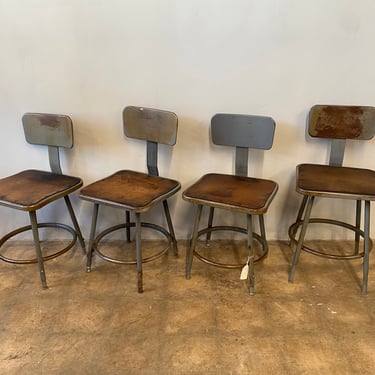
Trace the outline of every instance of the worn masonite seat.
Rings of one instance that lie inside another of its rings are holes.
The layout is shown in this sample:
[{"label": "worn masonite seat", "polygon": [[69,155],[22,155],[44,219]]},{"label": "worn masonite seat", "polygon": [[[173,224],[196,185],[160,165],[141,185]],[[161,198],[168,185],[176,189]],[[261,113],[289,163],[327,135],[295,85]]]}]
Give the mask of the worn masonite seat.
[{"label": "worn masonite seat", "polygon": [[[121,170],[109,176],[91,184],[83,188],[80,193],[81,198],[94,203],[87,261],[87,271],[90,272],[93,251],[102,259],[113,263],[124,264],[136,264],[138,293],[143,293],[142,263],[151,261],[165,254],[171,244],[177,256],[177,245],[167,200],[180,189],[180,182],[159,176],[157,161],[159,143],[173,146],[176,142],[178,122],[176,114],[172,112],[155,109],[133,106],[128,106],[123,111],[123,126],[124,132],[127,137],[146,141],[147,147],[147,163],[148,173],[143,173],[131,170]],[[126,228],[128,242],[130,242],[130,227],[135,227],[136,253],[136,260],[119,259],[103,253],[99,245],[101,240],[110,233]],[[126,222],[111,227],[96,235],[96,230],[99,206],[101,204],[125,210],[126,214]],[[168,245],[161,251],[147,258],[142,258],[142,250],[141,231],[142,227],[158,231],[166,238]],[[168,230],[159,225],[141,221],[141,214],[150,211],[157,203],[163,203]],[[130,212],[134,213],[135,222],[130,221]]]},{"label": "worn masonite seat", "polygon": [[[215,114],[211,120],[211,136],[213,144],[227,146],[234,146],[236,151],[235,158],[235,175],[211,173],[205,175],[183,192],[183,200],[195,204],[197,208],[191,241],[187,251],[186,262],[186,278],[190,280],[193,256],[208,264],[225,268],[239,268],[246,267],[248,275],[244,277],[249,279],[249,294],[254,295],[254,263],[264,258],[268,251],[263,215],[265,214],[278,189],[278,184],[270,180],[258,178],[248,177],[248,158],[249,148],[264,150],[272,148],[275,126],[273,118],[262,116],[231,114]],[[229,264],[213,261],[195,251],[197,239],[206,233],[206,240],[210,241],[212,232],[226,230],[247,234],[248,250],[248,259],[240,264]],[[243,228],[235,226],[213,226],[215,208],[222,209],[245,214],[247,218],[247,227]],[[199,230],[201,216],[204,205],[210,207],[209,216],[207,227]],[[253,238],[261,244],[262,250],[261,254],[255,259],[255,254],[253,250]],[[260,235],[254,232],[252,217],[255,215],[259,217]]]},{"label": "worn masonite seat", "polygon": [[[369,140],[373,138],[375,131],[375,108],[367,106],[323,105],[316,105],[311,108],[308,118],[308,129],[310,136],[329,139],[331,143],[330,157],[328,165],[312,164],[299,164],[296,169],[296,191],[304,196],[295,222],[289,227],[289,236],[291,240],[291,244],[296,246],[288,281],[293,282],[297,264],[302,250],[312,254],[333,259],[349,259],[363,258],[363,276],[361,292],[366,295],[367,288],[369,261],[369,252],[372,246],[372,242],[370,238],[370,202],[375,199],[375,172],[367,169],[344,167],[343,163],[346,140]],[[306,232],[310,223],[327,224],[343,227],[354,232],[355,239],[353,252],[348,254],[339,254],[332,252],[319,251],[308,246],[305,240]],[[327,218],[314,218],[310,216],[315,198],[349,199],[356,202],[355,225],[335,219]],[[362,229],[362,202],[364,202],[364,221]],[[361,237],[363,241],[363,251],[359,251]]]},{"label": "worn masonite seat", "polygon": [[[0,241],[0,259],[9,263],[22,264],[38,263],[43,289],[47,287],[44,265],[44,261],[51,259],[63,254],[73,247],[78,237],[82,248],[85,252],[85,244],[70,200],[69,194],[80,188],[84,184],[80,178],[62,174],[59,156],[59,147],[73,148],[73,127],[71,119],[65,115],[34,113],[25,113],[22,120],[26,141],[31,144],[48,146],[49,160],[51,171],[31,170],[25,170],[11,176],[0,179],[0,205],[14,209],[29,212],[31,225],[19,228],[5,235]],[[8,257],[1,253],[1,248],[6,241],[21,233],[32,230],[35,248],[36,258],[20,259]],[[52,254],[43,255],[38,228],[58,228],[69,232],[72,238],[68,245]],[[61,223],[38,223],[36,212],[43,207],[63,197],[72,221],[74,228]]]}]

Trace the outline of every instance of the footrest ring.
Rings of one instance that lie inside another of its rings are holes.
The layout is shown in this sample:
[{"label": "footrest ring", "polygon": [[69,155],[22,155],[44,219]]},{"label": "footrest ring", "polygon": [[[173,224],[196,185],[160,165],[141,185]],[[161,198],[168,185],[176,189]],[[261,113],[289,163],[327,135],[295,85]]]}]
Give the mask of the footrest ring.
[{"label": "footrest ring", "polygon": [[[75,230],[71,227],[67,225],[59,223],[37,223],[38,230],[40,228],[55,228],[62,229],[72,234],[72,238],[70,243],[62,249],[52,254],[47,255],[43,257],[43,262],[57,257],[65,253],[71,249],[75,244],[77,240],[77,234]],[[32,229],[31,224],[27,226],[21,227],[10,232],[4,236],[0,240],[0,249],[4,243],[10,239],[18,234],[28,231]],[[27,259],[15,259],[7,257],[0,253],[0,259],[6,262],[14,264],[32,264],[38,262],[37,258]]]},{"label": "footrest ring", "polygon": [[[137,263],[136,259],[128,260],[121,259],[112,257],[104,254],[99,248],[100,241],[106,236],[111,233],[118,230],[126,228],[135,227],[135,223],[126,223],[113,226],[101,232],[94,240],[93,245],[93,249],[98,256],[102,259],[109,262],[119,264],[123,264],[132,265]],[[150,229],[155,230],[163,234],[167,240],[167,246],[157,253],[145,258],[142,258],[142,263],[146,263],[154,260],[164,255],[168,250],[172,242],[172,238],[170,234],[167,230],[160,226],[152,223],[142,222],[140,227],[145,227]]]},{"label": "footrest ring", "polygon": [[[242,233],[247,235],[247,229],[239,227],[231,226],[212,226],[214,227],[202,229],[198,232],[197,239],[204,234],[213,232],[218,231],[223,231],[225,230]],[[194,249],[194,254],[197,258],[203,262],[217,267],[224,268],[242,268],[246,263],[246,262],[239,264],[228,264],[224,263],[216,262],[211,259],[205,257],[200,254]],[[259,256],[254,259],[254,263],[257,263],[261,261],[267,256],[268,252],[268,245],[265,239],[256,233],[253,232],[253,238],[261,244],[262,248],[262,252]]]},{"label": "footrest ring", "polygon": [[[344,255],[340,255],[319,251],[305,245],[303,243],[301,249],[311,254],[326,258],[340,260],[350,260],[355,259],[362,258],[365,252],[356,252],[355,250],[353,254]],[[314,218],[309,219],[309,224],[312,223],[326,224],[339,226],[350,230],[356,233],[361,237],[364,238],[364,231],[350,224],[340,221],[330,219]],[[293,243],[297,245],[298,241],[295,237],[298,229],[303,223],[302,219],[291,225],[288,232],[290,238]],[[369,251],[371,251],[373,244],[371,239],[369,239]]]}]

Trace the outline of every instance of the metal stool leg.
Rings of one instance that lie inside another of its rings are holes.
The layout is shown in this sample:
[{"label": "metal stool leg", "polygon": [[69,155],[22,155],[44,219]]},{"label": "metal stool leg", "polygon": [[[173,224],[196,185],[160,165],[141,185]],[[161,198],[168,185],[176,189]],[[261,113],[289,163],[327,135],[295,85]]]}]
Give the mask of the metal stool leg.
[{"label": "metal stool leg", "polygon": [[[212,228],[214,215],[214,207],[210,207],[208,223],[207,229],[208,227],[208,229]],[[209,242],[211,239],[211,231],[208,231],[206,235],[206,242]]]},{"label": "metal stool leg", "polygon": [[99,204],[95,203],[93,209],[92,220],[90,233],[89,244],[87,252],[87,256],[86,271],[89,272],[91,271],[91,265],[93,249],[93,244],[95,237],[96,228],[98,213],[99,208]]},{"label": "metal stool leg", "polygon": [[196,244],[198,233],[199,224],[202,212],[203,205],[198,205],[197,207],[194,225],[192,236],[190,243],[187,249],[186,256],[186,266],[185,275],[186,279],[190,279],[191,277],[191,270],[194,252],[194,251]]},{"label": "metal stool leg", "polygon": [[81,247],[84,253],[86,253],[86,251],[85,242],[83,237],[77,220],[71,203],[69,196],[64,196],[64,199],[70,215],[73,225],[77,234],[78,238],[80,242]]},{"label": "metal stool leg", "polygon": [[248,245],[248,254],[249,276],[249,293],[252,297],[254,294],[255,281],[254,268],[254,260],[253,239],[253,230],[252,219],[252,215],[247,214],[247,223]]},{"label": "metal stool leg", "polygon": [[137,281],[138,293],[143,293],[143,285],[142,264],[142,259],[141,238],[141,224],[140,213],[135,213],[136,233],[136,259],[137,277]]},{"label": "metal stool leg", "polygon": [[128,211],[126,211],[126,232],[127,242],[131,242],[130,233],[130,212]]},{"label": "metal stool leg", "polygon": [[36,212],[34,211],[30,211],[29,213],[32,230],[34,242],[35,249],[38,262],[40,277],[42,285],[42,286],[45,290],[47,287],[46,277],[45,272],[43,259],[41,249],[39,237],[37,221],[36,216]]},{"label": "metal stool leg", "polygon": [[370,225],[370,201],[365,201],[365,206],[364,229],[364,244],[363,267],[363,276],[362,287],[361,292],[364,296],[367,292],[368,275],[369,269],[369,253],[370,241],[369,237]]},{"label": "metal stool leg", "polygon": [[[295,222],[299,222],[301,219],[306,206],[308,196],[304,195],[302,200],[301,203]],[[289,246],[293,245],[292,244],[292,240],[289,241]],[[294,232],[293,235],[295,237],[296,232]]]},{"label": "metal stool leg", "polygon": [[163,200],[163,205],[167,222],[169,230],[170,235],[171,235],[173,246],[173,251],[175,255],[178,255],[178,251],[177,242],[175,235],[173,226],[171,218],[167,200]]},{"label": "metal stool leg", "polygon": [[304,239],[309,221],[310,215],[314,200],[314,196],[308,196],[307,200],[305,203],[305,199],[304,199],[302,204],[305,205],[307,203],[305,214],[299,238],[293,259],[292,265],[289,276],[289,282],[293,282],[296,266],[298,262]]},{"label": "metal stool leg", "polygon": [[[360,229],[361,223],[361,209],[362,205],[360,200],[357,200],[356,203],[356,228],[359,229]],[[359,253],[359,242],[360,236],[358,232],[355,232],[355,254],[358,255]]]},{"label": "metal stool leg", "polygon": [[267,253],[268,253],[268,244],[266,236],[264,220],[264,216],[263,215],[259,215],[259,224],[260,228],[261,238],[263,238],[265,246],[264,248],[264,252]]}]

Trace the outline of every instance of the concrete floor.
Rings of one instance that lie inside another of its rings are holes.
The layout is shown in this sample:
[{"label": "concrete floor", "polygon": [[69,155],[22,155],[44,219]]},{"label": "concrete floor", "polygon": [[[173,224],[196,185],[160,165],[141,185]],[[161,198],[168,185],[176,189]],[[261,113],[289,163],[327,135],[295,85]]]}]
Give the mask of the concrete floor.
[{"label": "concrete floor", "polygon": [[[12,265],[0,261],[1,287],[0,374],[268,374],[375,374],[375,270],[373,259],[370,274],[368,296],[360,295],[361,261],[340,262],[319,258],[303,253],[297,270],[294,284],[288,283],[288,267],[293,253],[286,242],[271,242],[269,256],[256,267],[256,296],[248,297],[246,282],[239,280],[239,270],[224,270],[208,266],[194,259],[191,281],[184,278],[185,244],[181,241],[178,258],[171,253],[162,258],[144,265],[144,294],[137,294],[135,267],[110,264],[95,258],[92,273],[85,273],[85,259],[79,248],[46,263],[48,290],[42,290],[36,265]],[[208,250],[233,254],[226,241],[214,241]],[[18,244],[12,251],[24,252],[30,250],[26,243]],[[343,249],[349,245],[345,242],[329,242],[330,246]],[[318,247],[328,243],[316,243]]]}]

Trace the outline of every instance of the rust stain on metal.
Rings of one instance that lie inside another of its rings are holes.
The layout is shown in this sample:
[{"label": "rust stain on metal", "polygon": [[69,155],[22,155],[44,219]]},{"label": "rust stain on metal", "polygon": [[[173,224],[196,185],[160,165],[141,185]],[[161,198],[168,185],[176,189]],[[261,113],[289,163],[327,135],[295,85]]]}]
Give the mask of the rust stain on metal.
[{"label": "rust stain on metal", "polygon": [[338,129],[343,138],[359,138],[363,131],[363,108],[358,106],[345,107],[335,106],[324,106],[321,110],[316,120],[315,130],[320,136],[327,137],[336,137]]},{"label": "rust stain on metal", "polygon": [[40,116],[40,124],[43,126],[54,128],[56,128],[59,124],[59,123],[58,119],[54,116]]}]

